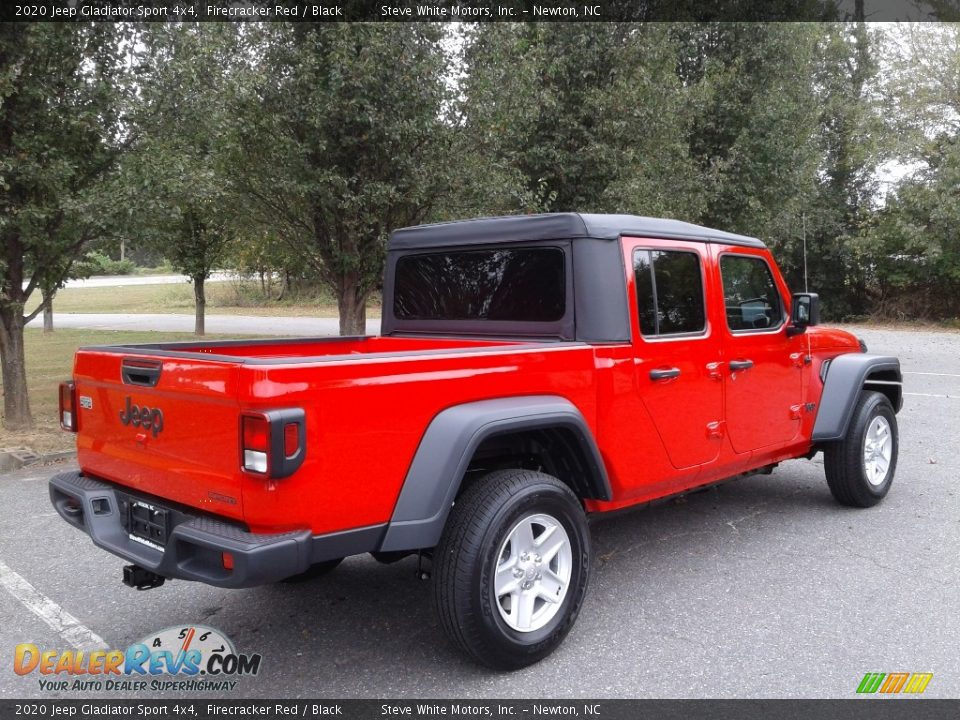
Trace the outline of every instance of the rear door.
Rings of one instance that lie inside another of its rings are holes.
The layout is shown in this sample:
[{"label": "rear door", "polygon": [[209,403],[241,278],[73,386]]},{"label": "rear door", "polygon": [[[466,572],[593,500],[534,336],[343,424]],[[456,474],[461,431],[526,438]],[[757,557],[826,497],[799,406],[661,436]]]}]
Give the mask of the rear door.
[{"label": "rear door", "polygon": [[702,243],[656,240],[624,239],[624,248],[632,306],[636,383],[640,399],[652,418],[672,465],[678,469],[692,468],[715,460],[719,452],[722,435],[722,378],[719,371],[719,347],[706,310],[706,298],[710,283],[708,246]]},{"label": "rear door", "polygon": [[725,322],[720,331],[723,342],[725,369],[725,395],[727,429],[733,449],[739,453],[785,444],[796,436],[800,428],[802,390],[803,344],[801,337],[788,338],[786,334],[787,322],[786,288],[762,251],[749,248],[719,246],[713,251],[717,254]]}]

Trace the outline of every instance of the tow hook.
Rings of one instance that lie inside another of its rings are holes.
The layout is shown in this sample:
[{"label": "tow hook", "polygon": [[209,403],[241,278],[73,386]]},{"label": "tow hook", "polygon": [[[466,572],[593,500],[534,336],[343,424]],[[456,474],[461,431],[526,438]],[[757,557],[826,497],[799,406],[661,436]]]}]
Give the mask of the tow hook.
[{"label": "tow hook", "polygon": [[137,565],[128,565],[123,567],[123,584],[141,591],[156,588],[163,585],[166,578]]}]

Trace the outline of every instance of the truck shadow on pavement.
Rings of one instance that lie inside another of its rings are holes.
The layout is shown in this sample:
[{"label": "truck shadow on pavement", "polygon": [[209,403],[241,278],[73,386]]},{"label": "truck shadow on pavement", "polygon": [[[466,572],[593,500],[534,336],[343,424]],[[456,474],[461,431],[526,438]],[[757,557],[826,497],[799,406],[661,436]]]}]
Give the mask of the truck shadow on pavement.
[{"label": "truck shadow on pavement", "polygon": [[[432,584],[418,579],[415,556],[384,566],[365,555],[349,559],[330,575],[300,584],[281,584],[225,594],[221,607],[206,609],[203,621],[226,632],[245,651],[262,653],[267,661],[260,678],[237,689],[240,695],[260,696],[268,685],[279,695],[301,692],[330,697],[450,694],[452,688],[470,695],[469,687],[489,695],[491,685],[459,686],[457,682],[487,678],[496,688],[502,678],[537,677],[534,667],[507,675],[479,668],[462,657],[447,642],[432,611]],[[676,601],[668,589],[692,582],[702,587],[740,582],[745,568],[758,562],[769,564],[792,549],[802,552],[803,536],[796,529],[828,514],[848,512],[833,503],[817,465],[800,471],[795,465],[792,472],[746,478],[653,506],[596,521],[591,525],[595,558],[591,591],[576,627],[560,650],[542,663],[569,666],[570,672],[596,653],[591,634],[623,634],[623,613],[636,614],[636,609]],[[651,618],[651,627],[632,622],[629,633],[647,634],[664,620]]]}]

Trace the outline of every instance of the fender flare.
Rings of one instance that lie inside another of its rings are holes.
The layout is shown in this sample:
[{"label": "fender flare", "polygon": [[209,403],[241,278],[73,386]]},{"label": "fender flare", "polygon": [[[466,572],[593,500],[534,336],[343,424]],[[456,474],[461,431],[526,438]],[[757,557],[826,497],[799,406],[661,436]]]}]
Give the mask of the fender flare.
[{"label": "fender flare", "polygon": [[563,428],[572,431],[589,466],[592,494],[598,499],[609,499],[611,495],[609,480],[601,457],[591,432],[580,411],[569,400],[556,396],[523,396],[472,402],[454,406],[439,413],[428,426],[411,463],[380,549],[385,552],[435,547],[438,542],[468,466],[477,448],[486,438],[515,431],[551,428]]},{"label": "fender flare", "polygon": [[857,353],[841,354],[829,361],[812,436],[812,442],[827,442],[841,440],[846,434],[858,398],[864,386],[873,386],[884,391],[891,397],[895,412],[899,412],[902,405],[902,375],[897,357]]}]

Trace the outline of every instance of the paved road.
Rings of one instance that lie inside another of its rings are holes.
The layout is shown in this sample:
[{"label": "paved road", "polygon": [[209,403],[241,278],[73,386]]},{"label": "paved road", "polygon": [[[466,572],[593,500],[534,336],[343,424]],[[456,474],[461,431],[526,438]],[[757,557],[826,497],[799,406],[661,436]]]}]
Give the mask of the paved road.
[{"label": "paved road", "polygon": [[[742,479],[679,501],[593,523],[593,538],[598,560],[590,594],[578,623],[560,651],[540,664],[513,674],[494,673],[470,665],[448,646],[430,609],[430,584],[416,580],[414,559],[382,567],[366,556],[348,560],[331,576],[310,583],[228,591],[178,581],[149,592],[135,592],[120,585],[121,561],[93,547],[83,535],[63,524],[48,505],[45,479],[54,469],[35,468],[0,478],[0,561],[117,649],[163,627],[202,622],[224,630],[242,651],[263,653],[263,673],[240,684],[237,696],[340,697],[850,697],[865,672],[934,672],[926,696],[960,697],[960,499],[957,487],[960,459],[960,333],[861,331],[873,351],[897,353],[903,358],[908,396],[901,416],[902,448],[896,484],[884,504],[869,510],[847,510],[833,503],[823,479],[821,460],[785,462],[772,476]],[[42,696],[35,677],[20,678],[8,671],[13,645],[26,640],[61,649],[66,642],[0,585],[0,646],[9,664],[0,675],[0,696]]]},{"label": "paved road", "polygon": [[[212,334],[245,335],[313,336],[338,335],[339,327],[337,318],[294,317],[273,317],[207,314],[205,320],[206,332]],[[195,316],[191,314],[154,314],[54,313],[54,327],[109,330],[177,332],[193,332],[195,325]],[[380,329],[380,319],[367,320],[367,334],[378,334]],[[42,317],[38,316],[31,323],[35,326],[42,326]]]},{"label": "paved road", "polygon": [[[66,282],[65,287],[70,288],[93,288],[138,285],[173,284],[187,283],[191,280],[187,276],[178,274],[166,274],[164,275],[133,275],[97,276],[81,279],[71,279]],[[219,282],[233,279],[237,277],[227,272],[213,272],[206,282]]]}]

